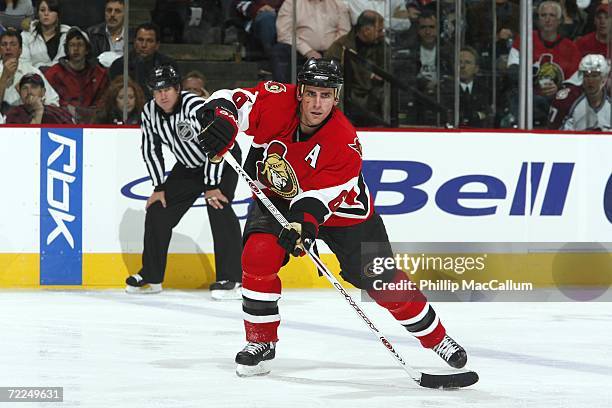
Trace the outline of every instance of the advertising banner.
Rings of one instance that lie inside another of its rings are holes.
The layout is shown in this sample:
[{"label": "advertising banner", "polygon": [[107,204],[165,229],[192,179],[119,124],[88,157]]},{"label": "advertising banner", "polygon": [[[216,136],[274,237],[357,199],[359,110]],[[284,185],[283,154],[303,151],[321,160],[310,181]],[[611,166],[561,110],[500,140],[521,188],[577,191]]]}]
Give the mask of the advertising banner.
[{"label": "advertising banner", "polygon": [[[574,243],[585,243],[581,250],[607,247],[612,231],[612,134],[591,134],[366,131],[359,133],[364,155],[363,173],[378,212],[382,215],[391,241],[399,243],[510,243],[553,243],[554,251],[571,251]],[[152,192],[152,186],[142,159],[140,129],[130,128],[76,129],[1,128],[0,141],[7,153],[0,165],[10,199],[1,201],[0,238],[0,286],[61,285],[116,285],[140,267],[146,200]],[[183,283],[197,275],[186,287],[198,287],[214,277],[213,243],[204,200],[200,198],[175,228],[170,248],[168,279],[179,276]],[[243,226],[251,199],[249,188],[239,181],[233,207]],[[238,139],[245,159],[251,139],[242,134]],[[176,161],[170,152],[163,151],[167,173]],[[319,246],[326,262],[334,262],[324,244]],[[551,252],[550,248],[532,247],[532,251]]]},{"label": "advertising banner", "polygon": [[83,165],[83,129],[41,129],[40,194],[40,285],[80,285],[82,280],[82,241],[83,219],[82,215]]}]

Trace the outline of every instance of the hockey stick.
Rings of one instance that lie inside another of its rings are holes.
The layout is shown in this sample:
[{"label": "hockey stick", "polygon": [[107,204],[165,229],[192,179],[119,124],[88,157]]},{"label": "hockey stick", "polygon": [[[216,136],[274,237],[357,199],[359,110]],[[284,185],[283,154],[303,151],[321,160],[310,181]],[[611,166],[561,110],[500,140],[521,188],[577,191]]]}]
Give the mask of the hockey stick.
[{"label": "hockey stick", "polygon": [[[378,329],[357,304],[317,255],[313,250],[307,250],[306,252],[319,270],[342,295],[347,302],[394,358],[416,383],[423,387],[437,389],[449,389],[466,387],[472,385],[477,382],[479,378],[476,372],[471,371],[461,372],[453,374],[429,374],[419,371],[408,365],[383,334]],[[269,199],[260,189],[229,151],[222,156],[225,160],[249,186],[250,189],[284,228],[291,228],[290,224]]]}]

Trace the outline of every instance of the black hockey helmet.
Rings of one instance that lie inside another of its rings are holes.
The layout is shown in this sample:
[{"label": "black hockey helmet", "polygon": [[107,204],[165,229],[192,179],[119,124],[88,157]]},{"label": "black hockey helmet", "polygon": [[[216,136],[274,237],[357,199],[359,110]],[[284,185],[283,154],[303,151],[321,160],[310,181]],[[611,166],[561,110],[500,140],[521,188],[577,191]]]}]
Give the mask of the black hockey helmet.
[{"label": "black hockey helmet", "polygon": [[298,85],[308,85],[327,88],[333,88],[340,89],[343,83],[342,67],[338,61],[334,59],[321,58],[321,59],[310,58],[305,63],[297,76],[297,81]]},{"label": "black hockey helmet", "polygon": [[181,84],[181,80],[180,76],[175,68],[171,65],[158,65],[151,70],[149,77],[147,81],[147,85],[151,91],[158,90],[171,87],[175,87]]}]

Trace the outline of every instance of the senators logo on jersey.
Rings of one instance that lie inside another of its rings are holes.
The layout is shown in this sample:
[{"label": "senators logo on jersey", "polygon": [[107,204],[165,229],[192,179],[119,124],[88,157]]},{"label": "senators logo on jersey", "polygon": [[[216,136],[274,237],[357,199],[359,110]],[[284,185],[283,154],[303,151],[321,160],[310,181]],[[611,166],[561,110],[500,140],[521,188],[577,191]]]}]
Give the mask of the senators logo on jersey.
[{"label": "senators logo on jersey", "polygon": [[278,82],[272,81],[268,81],[266,82],[265,82],[264,86],[267,91],[271,93],[277,93],[286,92],[286,86],[283,84]]},{"label": "senators logo on jersey", "polygon": [[293,198],[299,193],[299,184],[294,170],[285,157],[288,148],[281,142],[275,140],[269,144],[264,153],[263,160],[256,163],[257,171],[257,177],[259,181],[275,193],[284,198]]}]

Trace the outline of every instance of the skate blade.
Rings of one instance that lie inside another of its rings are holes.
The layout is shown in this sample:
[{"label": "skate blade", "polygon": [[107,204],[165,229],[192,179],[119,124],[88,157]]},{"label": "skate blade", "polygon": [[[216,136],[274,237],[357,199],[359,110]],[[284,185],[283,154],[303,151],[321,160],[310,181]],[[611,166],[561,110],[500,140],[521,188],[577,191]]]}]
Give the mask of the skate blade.
[{"label": "skate blade", "polygon": [[135,287],[128,285],[126,285],[125,291],[129,294],[154,294],[162,292],[162,290],[161,285],[157,286],[148,285],[141,287]]},{"label": "skate blade", "polygon": [[254,366],[249,366],[238,364],[236,368],[236,372],[237,376],[242,377],[262,376],[270,373],[271,371],[269,364],[265,361],[261,361],[258,365]]},{"label": "skate blade", "polygon": [[211,299],[221,301],[226,300],[242,300],[242,294],[241,287],[237,289],[227,290],[215,290],[211,291]]}]

